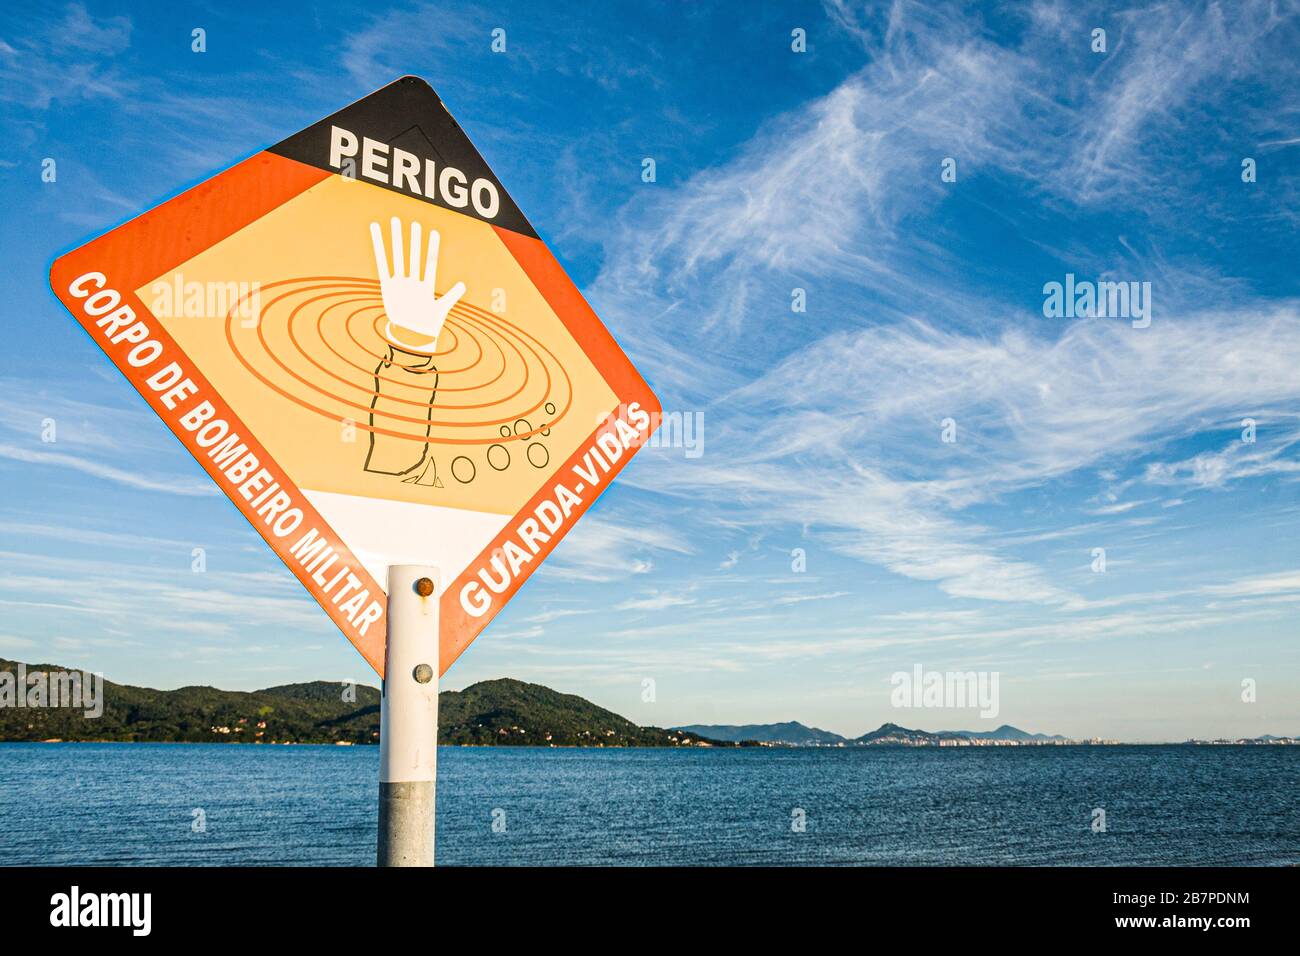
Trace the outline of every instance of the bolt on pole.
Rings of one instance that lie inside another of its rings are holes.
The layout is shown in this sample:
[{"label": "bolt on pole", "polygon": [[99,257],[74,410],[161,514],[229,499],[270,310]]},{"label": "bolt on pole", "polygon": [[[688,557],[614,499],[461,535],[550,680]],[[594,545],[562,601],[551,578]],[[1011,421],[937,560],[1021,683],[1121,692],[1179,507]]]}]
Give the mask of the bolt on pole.
[{"label": "bolt on pole", "polygon": [[395,565],[388,568],[387,646],[381,704],[379,800],[377,862],[379,866],[434,866],[439,650],[439,577],[436,569],[415,565]]}]

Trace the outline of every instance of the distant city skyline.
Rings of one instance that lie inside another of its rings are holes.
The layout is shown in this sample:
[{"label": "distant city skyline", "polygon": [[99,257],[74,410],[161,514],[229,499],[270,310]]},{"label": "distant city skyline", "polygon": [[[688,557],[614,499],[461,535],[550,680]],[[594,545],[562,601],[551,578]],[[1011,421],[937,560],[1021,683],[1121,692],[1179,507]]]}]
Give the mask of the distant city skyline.
[{"label": "distant city skyline", "polygon": [[[577,694],[643,725],[802,723],[850,736],[887,722],[928,730],[1015,727],[1057,735],[1155,741],[1300,733],[1300,374],[1299,140],[1290,103],[1300,23],[1262,3],[1122,9],[1048,1],[996,10],[832,1],[783,5],[688,5],[663,13],[622,2],[596,20],[518,4],[407,4],[371,12],[328,2],[292,19],[267,6],[234,12],[92,2],[0,13],[0,123],[11,146],[3,158],[6,347],[0,392],[0,658],[102,671],[110,681],[166,688],[198,683],[245,690],[312,679],[373,681],[374,674],[51,295],[46,275],[54,257],[408,72],[432,84],[690,439],[647,447],[443,680],[447,689],[505,675]],[[914,670],[999,674],[998,709],[892,707],[891,675]],[[191,52],[194,28],[205,29],[206,53]]]}]

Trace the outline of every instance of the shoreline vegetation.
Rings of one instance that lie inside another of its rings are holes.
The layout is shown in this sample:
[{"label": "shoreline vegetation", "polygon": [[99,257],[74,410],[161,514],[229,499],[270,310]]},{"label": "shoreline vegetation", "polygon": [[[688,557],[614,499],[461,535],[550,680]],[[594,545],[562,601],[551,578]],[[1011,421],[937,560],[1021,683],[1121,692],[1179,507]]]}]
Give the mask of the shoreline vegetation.
[{"label": "shoreline vegetation", "polygon": [[[368,685],[319,681],[285,685],[248,692],[189,686],[167,691],[103,681],[98,717],[89,717],[78,707],[53,705],[48,695],[0,694],[0,743],[233,743],[279,745],[365,745],[378,743],[380,691]],[[632,747],[677,748],[803,747],[851,749],[869,746],[941,747],[1086,746],[1125,744],[1118,740],[1071,740],[1058,735],[1032,734],[1006,724],[992,731],[920,731],[889,723],[854,739],[794,722],[760,725],[692,725],[670,728],[640,725],[577,696],[508,678],[478,682],[460,691],[442,691],[439,696],[439,744],[446,746],[501,746],[625,748]],[[23,664],[0,660],[0,675],[26,673],[25,683],[54,685],[56,675],[83,674],[50,664]],[[1296,745],[1300,738],[1266,736],[1252,739],[1190,740],[1185,744]]]}]

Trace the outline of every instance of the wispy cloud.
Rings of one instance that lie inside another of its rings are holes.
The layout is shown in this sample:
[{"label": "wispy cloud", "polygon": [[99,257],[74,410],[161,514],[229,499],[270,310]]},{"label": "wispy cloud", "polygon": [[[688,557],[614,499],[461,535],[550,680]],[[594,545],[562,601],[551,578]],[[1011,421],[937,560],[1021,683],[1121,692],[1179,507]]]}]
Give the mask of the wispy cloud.
[{"label": "wispy cloud", "polygon": [[136,85],[120,72],[113,60],[130,46],[132,21],[126,16],[94,17],[80,2],[66,5],[61,20],[28,20],[25,30],[12,32],[0,39],[0,101],[7,101],[42,110],[61,100],[80,99],[102,99],[120,101]]},{"label": "wispy cloud", "polygon": [[616,610],[625,611],[657,611],[675,607],[682,607],[694,604],[695,600],[688,595],[663,592],[657,592],[641,598],[631,598],[616,605]]},{"label": "wispy cloud", "polygon": [[[733,162],[701,171],[668,196],[647,196],[630,203],[622,216],[624,229],[607,245],[606,264],[590,293],[619,326],[657,378],[689,398],[706,382],[722,387],[741,383],[708,358],[718,343],[745,334],[744,351],[733,352],[732,368],[743,375],[747,362],[789,349],[789,328],[751,318],[789,307],[791,285],[813,277],[870,285],[894,299],[931,299],[942,292],[906,267],[907,252],[929,244],[898,232],[903,218],[941,202],[944,195],[937,171],[942,156],[980,154],[992,148],[995,118],[1016,110],[1017,78],[1013,54],[963,36],[922,55],[910,47],[893,50],[822,98],[764,125]],[[665,325],[679,334],[664,336]],[[935,175],[920,174],[928,164]]]},{"label": "wispy cloud", "polygon": [[1239,579],[1223,585],[1210,585],[1203,588],[1203,592],[1234,597],[1249,597],[1294,592],[1300,592],[1300,570],[1289,570]]},{"label": "wispy cloud", "polygon": [[788,595],[777,598],[774,603],[778,605],[790,605],[814,601],[820,601],[831,600],[843,597],[849,596],[851,592],[841,591],[824,593],[804,595]]},{"label": "wispy cloud", "polygon": [[[1076,114],[1080,119],[1071,132],[1072,149],[1061,152],[1069,165],[1063,178],[1075,182],[1070,192],[1077,201],[1094,203],[1122,191],[1145,191],[1161,188],[1160,177],[1152,175],[1152,165],[1186,123],[1190,105],[1200,98],[1207,83],[1222,88],[1248,72],[1257,73],[1262,63],[1261,39],[1277,30],[1284,20],[1275,4],[1246,2],[1238,4],[1163,4],[1117,12],[1108,18],[1108,51],[1114,61],[1092,55],[1096,65],[1078,93],[1092,104]],[[1088,49],[1081,41],[1092,28],[1082,10],[1066,15],[1079,49]]]},{"label": "wispy cloud", "polygon": [[73,471],[130,488],[186,497],[206,497],[220,494],[208,479],[168,474],[157,465],[162,454],[175,452],[176,444],[149,408],[123,407],[106,400],[95,401],[96,390],[80,382],[80,398],[53,389],[45,382],[9,376],[0,380],[0,458],[38,470],[57,469]]},{"label": "wispy cloud", "polygon": [[405,73],[413,72],[416,63],[427,61],[454,44],[466,44],[473,29],[485,49],[490,39],[488,21],[482,12],[473,7],[450,8],[444,5],[417,4],[388,10],[371,18],[347,37],[341,57],[343,68],[366,89],[376,88]]},{"label": "wispy cloud", "polygon": [[655,555],[660,553],[689,554],[692,549],[674,532],[662,527],[624,524],[598,517],[589,516],[562,541],[544,568],[545,573],[557,578],[593,582],[606,581],[632,574],[645,574],[653,568]]},{"label": "wispy cloud", "polygon": [[1145,482],[1156,485],[1171,485],[1209,489],[1223,488],[1227,483],[1263,476],[1291,476],[1300,474],[1300,461],[1288,456],[1300,438],[1300,431],[1287,429],[1279,436],[1271,436],[1266,444],[1255,438],[1250,444],[1238,438],[1218,451],[1207,451],[1179,461],[1149,463],[1142,477]]},{"label": "wispy cloud", "polygon": [[115,467],[73,454],[26,449],[0,442],[0,458],[22,463],[75,470],[102,479],[140,490],[192,497],[212,497],[220,493],[216,486],[206,479],[175,478],[168,480],[160,480],[135,471]]},{"label": "wispy cloud", "polygon": [[526,620],[530,623],[545,624],[571,617],[580,616],[593,613],[597,610],[592,607],[575,607],[573,608],[554,608],[529,616]]},{"label": "wispy cloud", "polygon": [[[707,497],[722,507],[740,500],[753,522],[811,524],[828,530],[833,546],[909,577],[935,581],[950,595],[1079,606],[1078,598],[1027,563],[1001,555],[990,530],[962,518],[965,510],[1093,468],[1131,466],[1170,442],[1198,433],[1211,423],[1239,422],[1246,411],[1300,402],[1300,382],[1292,373],[1300,359],[1300,312],[1289,302],[1200,315],[1170,316],[1146,330],[1089,319],[1070,324],[1055,338],[1012,327],[995,338],[940,330],[919,322],[829,335],[812,343],[727,398],[726,427],[714,428],[712,464],[681,465],[657,459],[634,479],[647,488],[668,487],[676,494]],[[1144,479],[1160,485],[1189,474],[1206,487],[1235,474],[1291,473],[1296,466],[1284,456],[1296,437],[1274,431],[1251,445],[1174,466],[1151,466]],[[865,465],[870,448],[907,447],[908,456]],[[802,431],[809,415],[830,417],[845,427]],[[956,442],[941,442],[940,425],[947,418],[955,419]],[[789,434],[804,436],[795,454],[790,452]],[[1113,502],[1109,514],[1131,506]]]},{"label": "wispy cloud", "polygon": [[167,566],[94,557],[57,557],[26,551],[0,551],[0,568],[5,569],[0,595],[6,602],[40,602],[42,606],[74,612],[78,629],[85,627],[81,614],[93,614],[97,628],[119,628],[134,634],[156,630],[175,634],[178,622],[184,622],[184,634],[231,638],[241,647],[248,643],[245,637],[261,625],[274,631],[303,634],[320,629],[327,621],[294,579],[287,575],[262,580],[212,571],[199,575],[189,570],[188,563]]},{"label": "wispy cloud", "polygon": [[[1108,69],[1089,82],[1102,92],[1095,103],[1025,47],[991,44],[966,17],[941,16],[898,3],[882,15],[861,15],[845,3],[831,3],[831,16],[874,50],[873,63],[806,108],[766,123],[735,159],[697,174],[676,190],[630,202],[592,292],[663,388],[710,414],[710,456],[699,463],[654,456],[632,478],[640,487],[710,504],[744,526],[813,526],[835,550],[936,585],[947,595],[1081,609],[1086,603],[1076,591],[1010,550],[997,529],[968,517],[974,509],[1002,505],[1013,495],[1105,467],[1129,472],[1158,450],[1248,412],[1299,401],[1300,314],[1295,303],[1242,298],[1221,308],[1189,307],[1177,290],[1178,269],[1163,263],[1163,310],[1146,330],[1117,321],[1048,322],[1039,310],[974,296],[927,264],[945,255],[934,235],[907,227],[946,201],[937,161],[958,156],[959,168],[995,169],[1027,188],[1084,206],[1119,189],[1138,204],[1154,202],[1130,184],[1140,144],[1187,95],[1178,86],[1251,66],[1243,56],[1226,63],[1210,48],[1227,27],[1217,7],[1205,16],[1169,8],[1147,18],[1126,15],[1111,42],[1138,52],[1140,80]],[[1036,38],[1076,44],[1087,62],[1087,32],[1063,6],[1041,5],[1026,26]],[[1291,469],[1275,441],[1233,461],[1243,476]],[[805,316],[789,314],[791,286],[807,286],[817,305]],[[1091,510],[1108,517],[1139,507],[1136,501],[1108,500]],[[868,315],[823,318],[826,309],[853,303]],[[721,349],[735,357],[723,375],[712,358]],[[957,441],[940,441],[941,422],[954,421]],[[1189,47],[1177,39],[1200,24],[1207,28]],[[1153,468],[1146,474],[1152,485],[1179,475]],[[1084,164],[1068,177],[1059,173],[1062,157]],[[1063,148],[1081,134],[1083,149]]]}]

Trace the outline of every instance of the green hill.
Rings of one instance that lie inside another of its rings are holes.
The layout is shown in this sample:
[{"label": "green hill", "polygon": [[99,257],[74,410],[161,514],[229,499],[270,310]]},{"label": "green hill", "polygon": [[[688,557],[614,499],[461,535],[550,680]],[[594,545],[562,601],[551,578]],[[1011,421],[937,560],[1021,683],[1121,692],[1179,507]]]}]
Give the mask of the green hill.
[{"label": "green hill", "polygon": [[[302,743],[377,743],[379,732],[379,691],[372,686],[355,685],[351,700],[344,700],[344,685],[320,681],[273,687],[251,692],[227,691],[205,686],[187,686],[170,692],[104,681],[102,716],[88,720],[80,709],[0,706],[0,742],[56,740],[83,741]],[[439,697],[439,743],[446,745],[587,746],[624,747],[735,746],[679,731],[639,726],[580,697],[511,679],[478,682],[462,691],[443,691]],[[69,670],[53,664],[27,664],[27,673]],[[17,662],[0,661],[0,671],[17,672]]]}]

